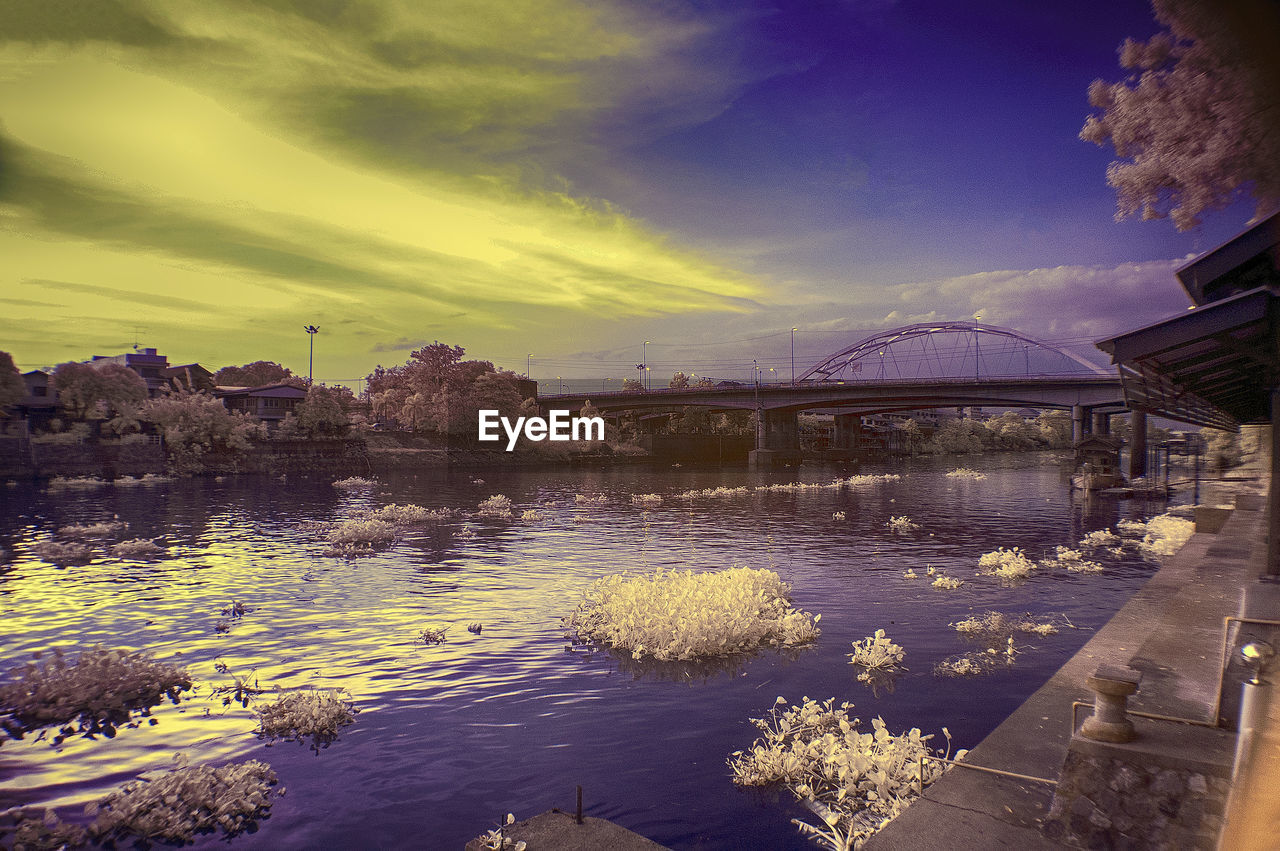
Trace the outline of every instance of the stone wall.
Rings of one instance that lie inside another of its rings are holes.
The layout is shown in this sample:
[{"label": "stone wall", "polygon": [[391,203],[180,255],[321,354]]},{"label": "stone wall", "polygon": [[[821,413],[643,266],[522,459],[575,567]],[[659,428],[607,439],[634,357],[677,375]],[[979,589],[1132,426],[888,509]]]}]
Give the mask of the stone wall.
[{"label": "stone wall", "polygon": [[125,475],[139,477],[148,473],[159,474],[165,472],[165,458],[163,446],[151,443],[107,443],[53,444],[36,442],[31,444],[31,453],[34,463],[34,474],[40,477],[76,477],[89,476],[110,479]]}]

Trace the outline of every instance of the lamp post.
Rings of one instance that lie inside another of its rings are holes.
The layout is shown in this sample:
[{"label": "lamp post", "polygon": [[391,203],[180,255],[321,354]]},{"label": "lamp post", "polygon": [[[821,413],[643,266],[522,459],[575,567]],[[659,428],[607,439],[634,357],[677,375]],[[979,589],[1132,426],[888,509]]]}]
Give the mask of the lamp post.
[{"label": "lamp post", "polygon": [[651,341],[645,340],[642,349],[642,362],[645,372],[642,376],[645,381],[645,388],[648,389],[647,376],[648,371],[647,358],[647,346]]},{"label": "lamp post", "polygon": [[526,379],[531,378],[531,361],[532,355],[530,352],[527,356]]},{"label": "lamp post", "polygon": [[651,369],[650,367],[646,365],[644,374],[646,390],[651,389],[651,379],[650,375]]},{"label": "lamp post", "polygon": [[314,346],[314,335],[318,333],[320,329],[317,325],[305,325],[304,330],[309,334],[309,357],[308,384],[312,384]]},{"label": "lamp post", "polygon": [[563,380],[561,376],[556,376],[559,383],[559,393],[563,395],[564,387]]},{"label": "lamp post", "polygon": [[602,381],[602,393],[606,391],[607,382],[611,379],[605,377]]},{"label": "lamp post", "polygon": [[793,327],[790,334],[791,342],[791,384],[795,385],[795,361],[794,334],[798,329],[797,327]]},{"label": "lamp post", "polygon": [[773,375],[770,382],[772,384],[776,384],[776,368],[769,368],[769,370]]}]

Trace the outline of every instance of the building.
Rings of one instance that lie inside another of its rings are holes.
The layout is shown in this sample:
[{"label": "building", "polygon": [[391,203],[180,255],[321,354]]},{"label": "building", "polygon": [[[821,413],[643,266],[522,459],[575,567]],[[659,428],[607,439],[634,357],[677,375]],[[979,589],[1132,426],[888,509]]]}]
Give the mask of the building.
[{"label": "building", "polygon": [[189,391],[196,391],[213,392],[215,388],[213,373],[197,363],[166,367],[161,373],[164,380],[171,387],[180,387]]},{"label": "building", "polygon": [[101,366],[107,363],[119,363],[137,372],[146,382],[150,395],[154,396],[169,384],[164,373],[169,366],[167,357],[158,354],[156,348],[144,348],[134,351],[112,356],[94,355],[90,362],[93,366]]},{"label": "building", "polygon": [[228,410],[241,412],[254,417],[270,425],[276,424],[288,414],[293,413],[299,403],[306,398],[307,390],[285,382],[257,387],[218,387],[215,392]]}]

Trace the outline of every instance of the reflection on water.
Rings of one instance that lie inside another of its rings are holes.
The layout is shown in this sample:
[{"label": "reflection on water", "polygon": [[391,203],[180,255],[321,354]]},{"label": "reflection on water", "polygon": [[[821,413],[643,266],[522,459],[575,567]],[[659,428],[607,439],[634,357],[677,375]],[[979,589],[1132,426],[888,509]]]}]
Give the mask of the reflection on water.
[{"label": "reflection on water", "polygon": [[[481,484],[471,472],[406,474],[363,492],[339,491],[324,480],[233,479],[55,494],[23,486],[0,490],[0,665],[6,671],[49,647],[126,647],[181,661],[199,684],[195,698],[155,710],[156,726],[122,730],[113,741],[72,739],[56,749],[30,738],[0,747],[0,807],[82,805],[182,752],[196,762],[257,758],[270,762],[289,791],[257,833],[235,839],[237,848],[459,847],[510,811],[523,818],[556,806],[567,809],[580,783],[589,814],[610,818],[669,846],[806,848],[788,821],[789,809],[732,787],[724,760],[755,737],[750,722],[781,696],[849,699],[863,719],[881,715],[892,728],[949,726],[959,747],[971,747],[1042,683],[1149,576],[1152,566],[1134,552],[1104,556],[1103,574],[1037,573],[1015,588],[974,574],[980,553],[1018,545],[1036,559],[1124,516],[1143,517],[1143,505],[1073,499],[1055,467],[1031,455],[990,460],[985,481],[946,478],[953,463],[924,460],[895,467],[902,480],[682,501],[679,492],[792,481],[823,482],[849,472],[811,467],[763,473],[732,469],[622,467],[562,470],[485,470]],[[735,564],[773,569],[792,585],[795,606],[822,616],[823,635],[813,648],[740,656],[718,663],[660,663],[570,647],[561,622],[593,581],[612,572],[666,567],[719,568]],[[362,711],[332,747],[317,754],[291,743],[268,746],[253,737],[255,703],[298,686],[347,689]],[[1078,628],[1030,638],[1013,666],[976,679],[933,677],[935,664],[969,647],[948,624],[990,610],[1061,614]],[[473,512],[441,527],[407,533],[387,551],[353,561],[324,557],[323,527],[394,501]],[[61,526],[117,518],[130,524],[125,537],[154,537],[167,553],[156,561],[116,560],[99,548],[90,564],[58,567],[37,558],[32,548]],[[847,662],[850,645],[884,627],[906,650],[906,673],[871,690]],[[512,498],[516,515],[535,507],[545,519],[526,523],[473,515],[478,502],[499,492]],[[950,592],[901,574],[930,566],[966,582]],[[273,691],[227,701],[237,675]],[[921,528],[897,532],[884,524],[892,516],[907,516]],[[636,492],[664,495],[660,507],[633,506]],[[421,631],[446,627],[446,641],[424,644]],[[237,599],[251,609],[237,619],[221,614]],[[578,504],[579,493],[605,496],[603,504]]]}]

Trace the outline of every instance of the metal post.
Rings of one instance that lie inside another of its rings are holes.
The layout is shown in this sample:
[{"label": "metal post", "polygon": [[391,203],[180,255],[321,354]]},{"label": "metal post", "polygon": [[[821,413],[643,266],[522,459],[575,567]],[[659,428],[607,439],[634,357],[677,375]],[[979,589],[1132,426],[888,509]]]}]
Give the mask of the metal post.
[{"label": "metal post", "polygon": [[320,329],[315,325],[305,325],[304,330],[309,334],[310,346],[309,357],[308,384],[312,384],[314,346],[314,337]]},{"label": "metal post", "polygon": [[647,345],[651,342],[646,340],[642,347],[642,363],[644,367],[644,371],[641,376],[644,381],[645,389],[649,389],[648,378],[647,349]]},{"label": "metal post", "polygon": [[791,384],[794,386],[796,378],[795,373],[795,362],[794,339],[794,335],[798,328],[794,327],[791,330]]},{"label": "metal post", "polygon": [[530,352],[527,356],[527,360],[526,377],[527,379],[531,378],[531,361],[532,355]]},{"label": "metal post", "polygon": [[1146,461],[1147,449],[1147,434],[1146,411],[1142,409],[1134,409],[1131,415],[1130,454],[1130,467],[1129,474],[1131,479],[1145,476],[1147,469]]}]

